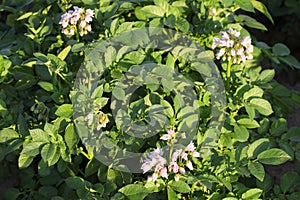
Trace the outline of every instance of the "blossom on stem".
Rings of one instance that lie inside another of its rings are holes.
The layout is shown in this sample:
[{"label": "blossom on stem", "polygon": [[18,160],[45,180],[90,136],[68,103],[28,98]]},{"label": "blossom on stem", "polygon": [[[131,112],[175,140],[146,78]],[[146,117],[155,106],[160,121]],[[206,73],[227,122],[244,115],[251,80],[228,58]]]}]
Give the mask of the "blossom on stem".
[{"label": "blossom on stem", "polygon": [[214,49],[219,48],[217,53],[216,55],[216,59],[220,60],[221,58],[224,62],[226,60],[231,61],[234,63],[239,63],[247,61],[245,60],[253,59],[253,46],[251,43],[251,38],[248,36],[240,37],[240,32],[235,30],[231,28],[230,28],[226,31],[221,31],[220,34],[221,38],[217,37],[213,38],[213,42],[211,48]]},{"label": "blossom on stem", "polygon": [[61,32],[69,37],[76,34],[75,33],[75,32],[79,33],[81,37],[82,36],[85,35],[89,32],[91,31],[91,25],[88,23],[92,22],[92,20],[94,16],[94,11],[90,9],[85,10],[76,6],[73,6],[74,10],[70,10],[66,13],[62,15],[60,20],[59,22],[62,26],[62,30]]}]

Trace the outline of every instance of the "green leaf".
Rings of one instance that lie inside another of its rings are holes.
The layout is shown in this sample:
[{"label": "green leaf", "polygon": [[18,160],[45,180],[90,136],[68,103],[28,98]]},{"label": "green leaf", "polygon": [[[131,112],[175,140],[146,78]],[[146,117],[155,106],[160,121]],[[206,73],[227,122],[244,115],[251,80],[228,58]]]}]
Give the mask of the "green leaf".
[{"label": "green leaf", "polygon": [[48,164],[50,163],[54,156],[57,150],[57,145],[56,145],[52,143],[44,145],[41,151],[41,155],[43,160],[45,161],[43,162],[48,162]]},{"label": "green leaf", "polygon": [[113,89],[112,94],[116,99],[120,100],[124,100],[125,98],[125,91],[121,88],[117,86]]},{"label": "green leaf", "polygon": [[28,12],[24,14],[18,18],[17,17],[17,21],[25,19],[33,15],[33,13],[32,12]]},{"label": "green leaf", "polygon": [[68,124],[68,126],[66,128],[64,138],[67,145],[70,150],[72,150],[76,145],[79,141],[79,138],[75,131],[74,124]]},{"label": "green leaf", "polygon": [[19,114],[18,118],[17,127],[20,134],[24,137],[29,135],[29,128],[27,122],[23,116],[22,114]]},{"label": "green leaf", "polygon": [[285,193],[289,191],[292,192],[294,187],[300,182],[300,177],[296,172],[292,171],[285,173],[282,177],[281,175],[280,182],[280,186],[283,193]]},{"label": "green leaf", "polygon": [[272,81],[275,75],[275,70],[273,69],[265,69],[267,70],[262,71],[259,75],[257,79],[257,81],[261,82],[262,83],[267,83],[271,81],[271,79]]},{"label": "green leaf", "polygon": [[54,91],[54,87],[52,83],[47,82],[43,81],[39,81],[41,82],[38,82],[38,85],[45,90],[49,92],[53,92]]},{"label": "green leaf", "polygon": [[256,120],[248,118],[244,118],[240,119],[236,122],[240,125],[246,126],[245,127],[250,129],[252,128],[256,128],[260,127],[260,126]]},{"label": "green leaf", "polygon": [[69,53],[71,49],[71,46],[69,45],[63,49],[58,55],[57,57],[61,59],[62,60],[64,60],[67,56]]},{"label": "green leaf", "polygon": [[246,199],[250,200],[259,199],[259,198],[261,195],[263,191],[262,190],[257,188],[252,188],[254,189],[250,189],[243,193],[242,195],[242,199]]},{"label": "green leaf", "polygon": [[176,27],[177,25],[178,29],[185,33],[186,33],[188,32],[190,27],[189,23],[186,19],[181,17],[182,18],[178,18],[176,22]]},{"label": "green leaf", "polygon": [[248,168],[251,174],[255,177],[260,181],[262,182],[264,179],[265,175],[265,171],[263,165],[261,163],[254,161],[255,162],[251,162],[248,164]]},{"label": "green leaf", "polygon": [[284,118],[279,118],[278,120],[274,121],[271,125],[270,129],[270,133],[275,136],[278,136],[282,134],[288,130],[287,123],[286,119]]},{"label": "green leaf", "polygon": [[298,60],[293,56],[289,55],[289,56],[282,57],[278,57],[279,60],[284,63],[290,66],[290,67],[294,67],[295,68],[300,69],[300,64]]},{"label": "green leaf", "polygon": [[66,118],[71,118],[73,112],[72,108],[72,104],[64,104],[60,106],[59,106],[55,113],[58,116]]},{"label": "green leaf", "polygon": [[241,14],[239,15],[234,17],[234,19],[238,22],[243,24],[251,28],[260,29],[260,30],[264,30],[266,31],[267,29],[263,24],[257,21],[253,18],[246,15]]},{"label": "green leaf", "polygon": [[236,125],[235,127],[234,125],[234,139],[240,142],[244,142],[248,140],[249,136],[249,132],[248,131],[244,126],[240,126]]},{"label": "green leaf", "polygon": [[5,190],[4,194],[0,194],[4,196],[0,196],[3,197],[3,200],[17,200],[19,195],[21,195],[22,194],[19,189],[15,188],[10,188],[6,190]]},{"label": "green leaf", "polygon": [[259,98],[253,98],[255,99],[251,99],[250,104],[261,114],[267,116],[271,115],[273,112],[271,105],[267,100]]},{"label": "green leaf", "polygon": [[26,154],[26,155],[34,157],[35,156],[38,154],[39,154],[41,145],[45,144],[42,142],[31,142],[27,144],[26,145],[23,149],[21,153],[22,154]]},{"label": "green leaf", "polygon": [[250,143],[249,147],[247,151],[247,154],[249,158],[256,158],[257,156],[257,155],[266,150],[270,147],[270,143],[269,139],[265,138],[260,138],[262,139],[259,139],[255,141],[251,144]]},{"label": "green leaf", "polygon": [[281,43],[276,43],[272,48],[272,52],[277,56],[287,56],[291,53],[290,52],[289,48],[285,45]]},{"label": "green leaf", "polygon": [[270,120],[267,118],[263,118],[260,122],[260,126],[257,130],[259,134],[266,134],[269,130],[270,124]]},{"label": "green leaf", "polygon": [[25,168],[29,166],[32,162],[34,157],[32,156],[30,156],[26,154],[21,153],[18,159],[18,167],[21,168]]},{"label": "green leaf", "polygon": [[77,190],[78,189],[84,189],[86,184],[85,183],[84,179],[74,176],[76,177],[69,177],[66,179],[65,180],[66,183],[69,188]]},{"label": "green leaf", "polygon": [[38,171],[39,175],[43,176],[47,176],[51,174],[51,167],[50,169],[46,162],[43,161],[43,159],[41,159],[38,165]]},{"label": "green leaf", "polygon": [[163,17],[165,13],[163,9],[161,7],[153,5],[147,5],[149,6],[144,6],[141,10],[146,17],[150,18]]},{"label": "green leaf", "polygon": [[40,129],[33,129],[31,130],[30,131],[30,136],[31,136],[33,141],[36,142],[41,142],[46,143],[50,141],[50,138],[48,134],[44,131]]},{"label": "green leaf", "polygon": [[255,0],[251,0],[252,4],[254,7],[256,9],[265,15],[272,23],[273,25],[274,23],[273,19],[269,12],[267,8],[264,4],[260,2]]},{"label": "green leaf", "polygon": [[278,165],[283,163],[291,159],[291,157],[284,151],[280,149],[276,148],[271,148],[273,149],[269,149],[265,151],[264,151],[257,156],[258,161],[259,161],[264,164],[273,165]]},{"label": "green leaf", "polygon": [[264,92],[261,88],[257,87],[255,87],[253,88],[248,91],[244,93],[243,97],[244,99],[248,99],[252,97],[262,97]]},{"label": "green leaf", "polygon": [[6,129],[0,130],[0,143],[4,143],[10,140],[11,140],[19,138],[19,134],[15,131],[13,129],[5,128]]},{"label": "green leaf", "polygon": [[234,0],[235,3],[239,6],[240,6],[241,9],[246,11],[253,12],[254,12],[254,8],[251,1],[249,0]]},{"label": "green leaf", "polygon": [[300,142],[300,127],[293,127],[289,129],[285,137],[285,138],[290,140],[291,141],[296,142]]},{"label": "green leaf", "polygon": [[122,193],[126,196],[127,196],[129,200],[141,200],[145,198],[149,193],[148,189],[143,186],[144,185],[136,184],[130,184],[123,187],[118,190],[118,191]]},{"label": "green leaf", "polygon": [[168,182],[168,186],[172,188],[175,191],[182,193],[189,193],[191,189],[190,189],[189,185],[185,182],[180,180],[178,181],[170,180],[172,181]]},{"label": "green leaf", "polygon": [[178,200],[178,198],[175,191],[170,187],[168,187],[167,190],[168,196],[168,200]]}]

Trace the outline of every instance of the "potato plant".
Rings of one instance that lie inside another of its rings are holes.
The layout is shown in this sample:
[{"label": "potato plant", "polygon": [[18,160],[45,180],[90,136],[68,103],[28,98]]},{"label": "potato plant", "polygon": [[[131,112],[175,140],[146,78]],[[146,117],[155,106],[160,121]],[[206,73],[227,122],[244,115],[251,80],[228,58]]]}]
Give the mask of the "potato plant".
[{"label": "potato plant", "polygon": [[[300,127],[288,127],[287,115],[293,112],[300,103],[300,92],[289,89],[274,79],[276,72],[274,68],[287,67],[291,70],[300,69],[300,64],[284,43],[270,44],[257,40],[254,33],[264,34],[268,28],[256,19],[258,12],[272,24],[273,19],[265,5],[259,0],[102,0],[35,0],[25,1],[17,0],[5,1],[0,4],[0,84],[0,160],[1,164],[0,183],[13,176],[18,182],[0,195],[4,199],[38,199],[61,200],[65,199],[134,200],[180,200],[289,199],[298,199],[300,195]],[[281,169],[287,161],[295,167],[287,171],[277,180],[268,169],[272,166]]]}]

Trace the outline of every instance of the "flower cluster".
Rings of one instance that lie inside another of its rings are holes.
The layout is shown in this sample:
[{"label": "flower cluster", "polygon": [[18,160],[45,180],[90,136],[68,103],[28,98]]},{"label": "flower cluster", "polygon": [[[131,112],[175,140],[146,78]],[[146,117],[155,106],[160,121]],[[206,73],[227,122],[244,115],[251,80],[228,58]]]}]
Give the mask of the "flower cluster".
[{"label": "flower cluster", "polygon": [[221,31],[220,34],[221,38],[213,38],[212,49],[214,49],[218,47],[220,48],[216,56],[218,60],[222,58],[223,61],[227,60],[230,61],[235,64],[236,63],[240,63],[253,58],[252,51],[253,53],[253,46],[251,43],[251,38],[248,36],[240,37],[240,32],[237,31],[231,28],[230,28],[226,31]]},{"label": "flower cluster", "polygon": [[58,23],[62,25],[62,33],[63,33],[69,37],[70,37],[74,35],[78,32],[79,32],[80,36],[86,35],[87,33],[91,31],[91,25],[88,23],[92,22],[92,18],[94,17],[94,11],[90,9],[85,10],[76,6],[73,6],[74,10],[70,10],[66,13],[61,16],[61,21]]},{"label": "flower cluster", "polygon": [[185,174],[186,172],[186,166],[189,170],[193,170],[193,165],[189,157],[200,157],[200,156],[199,152],[195,151],[195,147],[192,141],[185,149],[178,149],[173,152],[171,157],[171,161],[167,167],[167,161],[163,156],[163,151],[160,149],[156,149],[150,153],[149,157],[145,160],[141,167],[141,168],[145,174],[147,172],[154,168],[154,172],[152,175],[148,176],[148,181],[153,181],[158,180],[156,179],[160,177],[168,179],[169,174],[173,173],[175,181],[178,181],[180,177],[180,174]]}]

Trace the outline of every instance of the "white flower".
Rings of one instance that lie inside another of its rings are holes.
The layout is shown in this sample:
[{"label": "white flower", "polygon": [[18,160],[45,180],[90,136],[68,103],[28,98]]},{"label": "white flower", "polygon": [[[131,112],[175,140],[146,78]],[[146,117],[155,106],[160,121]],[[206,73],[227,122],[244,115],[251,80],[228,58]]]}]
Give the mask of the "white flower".
[{"label": "white flower", "polygon": [[181,153],[181,158],[184,160],[188,160],[188,154],[184,152]]},{"label": "white flower", "polygon": [[188,146],[187,145],[186,150],[191,152],[195,150],[195,147],[193,142],[190,142]]},{"label": "white flower", "polygon": [[166,167],[165,167],[161,169],[160,172],[160,176],[167,179],[168,177],[168,172]]},{"label": "white flower", "polygon": [[186,170],[185,172],[185,168],[181,167],[180,166],[179,171],[181,174],[185,174]]},{"label": "white flower", "polygon": [[191,170],[193,170],[193,166],[191,161],[188,160],[186,163],[186,166]]},{"label": "white flower", "polygon": [[191,155],[196,158],[196,157],[200,157],[200,153],[195,151],[191,152]]},{"label": "white flower", "polygon": [[178,158],[182,151],[182,149],[178,149],[180,150],[175,150],[177,151],[173,152],[171,160],[172,162],[176,162]]},{"label": "white flower", "polygon": [[220,49],[216,56],[217,59],[220,59],[226,52],[224,48],[223,48],[221,49]]},{"label": "white flower", "polygon": [[170,140],[171,139],[171,135],[167,134],[165,134],[161,136],[160,139],[163,140]]},{"label": "white flower", "polygon": [[180,178],[178,174],[177,173],[174,177],[174,179],[176,182],[179,181],[179,177]]},{"label": "white flower", "polygon": [[170,165],[171,170],[175,173],[178,173],[179,167],[177,163],[178,162],[171,162]]},{"label": "white flower", "polygon": [[250,45],[251,45],[251,38],[248,36],[246,36],[242,38],[241,43],[242,46],[247,47]]}]

